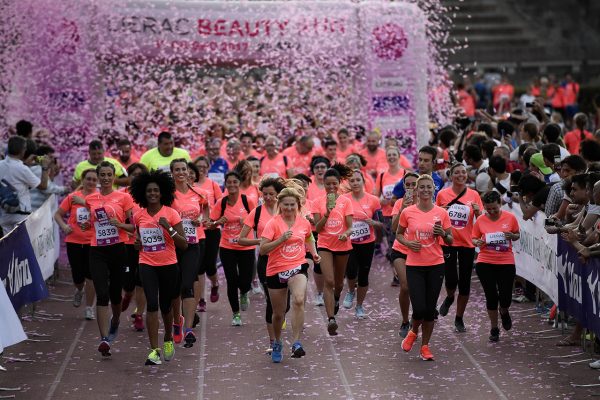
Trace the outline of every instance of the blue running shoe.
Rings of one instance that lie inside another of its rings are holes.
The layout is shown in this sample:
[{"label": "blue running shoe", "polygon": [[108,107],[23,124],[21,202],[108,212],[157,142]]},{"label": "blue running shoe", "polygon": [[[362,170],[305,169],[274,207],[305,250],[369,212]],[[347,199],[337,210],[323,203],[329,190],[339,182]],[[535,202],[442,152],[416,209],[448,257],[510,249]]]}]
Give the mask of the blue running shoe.
[{"label": "blue running shoe", "polygon": [[116,323],[118,324],[113,324],[112,322],[109,331],[108,338],[107,336],[108,342],[112,342],[117,338],[119,329],[119,322]]},{"label": "blue running shoe", "polygon": [[271,355],[272,361],[275,363],[281,363],[281,362],[283,358],[282,348],[282,344],[281,340],[279,341],[275,340],[273,343],[273,347]]},{"label": "blue running shoe", "polygon": [[297,342],[296,341],[292,346],[292,353],[291,357],[294,358],[300,358],[306,355],[306,353],[301,344],[298,340]]}]

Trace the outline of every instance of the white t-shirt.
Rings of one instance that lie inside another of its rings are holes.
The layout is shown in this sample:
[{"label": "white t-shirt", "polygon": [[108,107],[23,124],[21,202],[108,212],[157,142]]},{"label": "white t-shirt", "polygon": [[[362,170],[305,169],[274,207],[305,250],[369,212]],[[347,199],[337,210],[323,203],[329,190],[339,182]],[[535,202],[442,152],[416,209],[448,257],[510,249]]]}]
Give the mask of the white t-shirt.
[{"label": "white t-shirt", "polygon": [[30,168],[25,165],[22,161],[9,156],[4,160],[0,161],[0,179],[4,179],[16,189],[20,204],[21,211],[28,212],[32,211],[31,203],[30,190],[38,186],[42,181],[35,175]]}]

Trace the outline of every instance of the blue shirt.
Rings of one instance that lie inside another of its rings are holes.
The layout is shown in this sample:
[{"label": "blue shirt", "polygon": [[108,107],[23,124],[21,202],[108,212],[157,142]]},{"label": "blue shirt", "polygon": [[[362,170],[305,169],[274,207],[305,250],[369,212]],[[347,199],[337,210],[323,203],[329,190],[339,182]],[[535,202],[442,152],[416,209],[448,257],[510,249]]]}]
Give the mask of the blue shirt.
[{"label": "blue shirt", "polygon": [[216,182],[221,188],[223,191],[225,181],[224,176],[229,170],[227,162],[223,158],[219,157],[213,162],[211,164],[208,171],[208,177],[212,180]]},{"label": "blue shirt", "polygon": [[[443,180],[437,172],[433,172],[432,175],[435,187],[434,194],[434,201],[438,193],[442,188],[444,184]],[[394,196],[399,199],[404,197],[405,192],[404,183],[404,179],[402,179],[394,186],[393,193]]]}]

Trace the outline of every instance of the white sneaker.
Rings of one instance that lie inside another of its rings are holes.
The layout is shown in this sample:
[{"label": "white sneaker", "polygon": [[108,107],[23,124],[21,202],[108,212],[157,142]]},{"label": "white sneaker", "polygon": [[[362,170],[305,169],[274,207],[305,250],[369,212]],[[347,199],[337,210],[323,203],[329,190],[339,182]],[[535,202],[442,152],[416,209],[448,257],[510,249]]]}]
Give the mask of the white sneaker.
[{"label": "white sneaker", "polygon": [[84,313],[85,319],[88,320],[94,320],[95,318],[94,308],[92,307],[86,307]]},{"label": "white sneaker", "polygon": [[315,298],[315,305],[320,306],[324,306],[324,302],[323,293],[318,293]]},{"label": "white sneaker", "polygon": [[76,289],[76,290],[73,297],[73,306],[76,307],[80,307],[81,305],[84,293],[84,292],[85,291]]},{"label": "white sneaker", "polygon": [[356,318],[362,319],[366,318],[366,315],[362,306],[363,305],[357,305],[355,310],[355,314]]},{"label": "white sneaker", "polygon": [[264,294],[264,292],[262,286],[258,281],[259,280],[254,280],[252,283],[252,293],[256,295],[257,294]]},{"label": "white sneaker", "polygon": [[347,292],[347,294],[345,296],[343,303],[343,307],[347,309],[351,309],[353,304],[353,301],[355,296],[355,292]]},{"label": "white sneaker", "polygon": [[598,360],[597,360],[591,363],[589,363],[590,368],[595,369],[600,369],[600,359]]}]

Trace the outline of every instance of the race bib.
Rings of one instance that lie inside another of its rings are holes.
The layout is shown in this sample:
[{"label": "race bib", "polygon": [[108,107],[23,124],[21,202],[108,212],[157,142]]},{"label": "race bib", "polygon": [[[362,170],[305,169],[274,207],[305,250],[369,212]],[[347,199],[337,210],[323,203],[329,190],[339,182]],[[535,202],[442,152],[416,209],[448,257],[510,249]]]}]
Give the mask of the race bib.
[{"label": "race bib", "polygon": [[350,237],[351,241],[355,243],[359,243],[364,241],[368,239],[371,235],[371,230],[370,226],[364,221],[357,220],[353,221],[351,234]]},{"label": "race bib", "polygon": [[496,251],[504,252],[509,250],[510,246],[509,241],[505,237],[504,232],[497,232],[493,233],[489,233],[485,234],[485,240],[488,249]]},{"label": "race bib", "polygon": [[229,238],[228,241],[231,244],[235,244],[237,245],[239,241],[239,238],[237,237],[231,237],[233,238]]},{"label": "race bib", "polygon": [[196,226],[192,225],[192,220],[188,219],[182,219],[182,224],[187,242],[193,244],[198,243],[197,230]]},{"label": "race bib", "polygon": [[89,221],[90,219],[90,213],[88,209],[84,207],[80,207],[76,209],[76,220],[77,224],[82,224]]},{"label": "race bib", "polygon": [[109,219],[108,215],[104,207],[99,207],[101,208],[97,208],[94,212],[95,212],[96,220],[101,223],[106,223],[110,220]]},{"label": "race bib", "polygon": [[96,236],[96,241],[98,246],[105,246],[114,244],[120,242],[118,228],[111,224],[107,222],[103,223],[99,222],[95,222],[94,224]]},{"label": "race bib", "polygon": [[393,196],[393,190],[395,185],[385,185],[387,186],[383,186],[383,197],[388,200],[392,198]]},{"label": "race bib", "polygon": [[453,204],[448,210],[448,214],[450,218],[452,227],[457,228],[464,228],[468,224],[470,213],[470,207],[465,205]]},{"label": "race bib", "polygon": [[139,228],[140,235],[142,246],[143,252],[155,252],[165,250],[166,246],[162,228],[155,227],[157,228]]},{"label": "race bib", "polygon": [[278,273],[278,276],[280,283],[287,283],[288,280],[292,277],[300,273],[302,268],[302,266],[298,266],[290,270]]},{"label": "race bib", "polygon": [[224,174],[220,172],[209,172],[208,174],[208,178],[212,180],[220,186],[223,187],[225,182],[224,178]]}]

